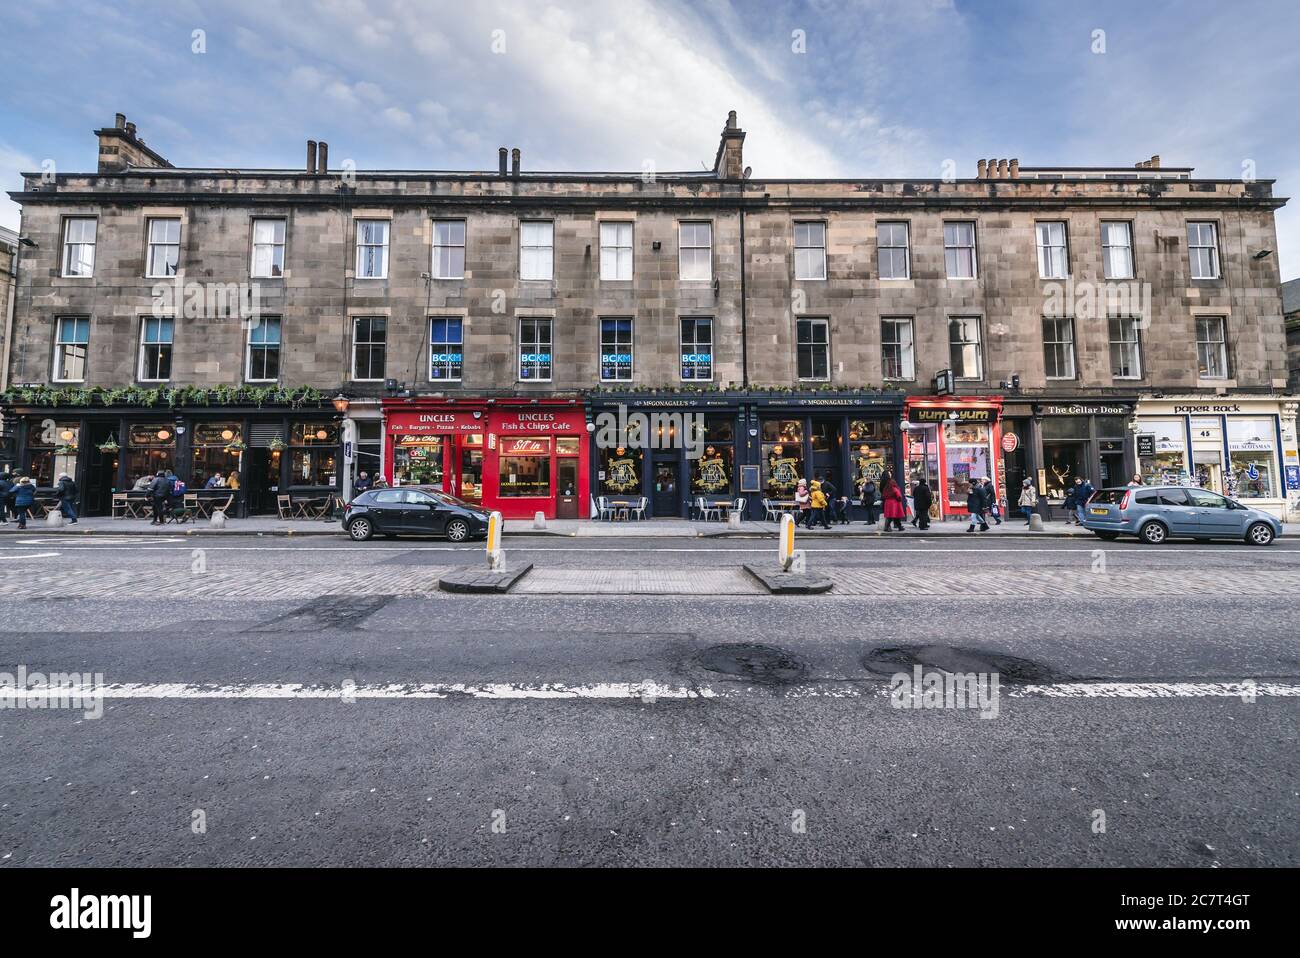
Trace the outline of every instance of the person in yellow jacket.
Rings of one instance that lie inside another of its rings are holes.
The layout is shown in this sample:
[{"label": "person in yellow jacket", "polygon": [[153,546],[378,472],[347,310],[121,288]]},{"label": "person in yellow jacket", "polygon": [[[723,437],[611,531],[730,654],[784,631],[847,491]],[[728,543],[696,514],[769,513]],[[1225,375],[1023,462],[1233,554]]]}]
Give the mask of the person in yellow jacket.
[{"label": "person in yellow jacket", "polygon": [[827,513],[828,499],[822,490],[820,481],[814,480],[811,485],[810,501],[812,513],[807,527],[811,530],[816,523],[820,522],[826,530],[831,528]]}]

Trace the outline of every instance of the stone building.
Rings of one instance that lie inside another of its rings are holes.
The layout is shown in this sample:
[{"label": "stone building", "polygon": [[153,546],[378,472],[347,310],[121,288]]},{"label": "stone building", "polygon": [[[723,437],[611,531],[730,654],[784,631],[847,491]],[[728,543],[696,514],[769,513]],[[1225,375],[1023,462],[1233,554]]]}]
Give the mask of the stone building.
[{"label": "stone building", "polygon": [[[1055,502],[1075,476],[1122,484],[1132,473],[1238,491],[1280,510],[1295,445],[1277,267],[1272,181],[1205,180],[1153,158],[1128,168],[1021,167],[1017,159],[982,161],[969,179],[763,180],[749,173],[734,112],[725,124],[710,172],[559,173],[525,171],[518,148],[484,171],[361,171],[329,165],[328,144],[309,142],[302,170],[178,169],[147,145],[124,116],[100,131],[97,172],[28,177],[21,192],[23,251],[4,405],[16,425],[15,464],[43,481],[63,467],[78,473],[93,513],[143,471],[165,464],[197,486],[215,471],[239,476],[241,509],[274,511],[279,497],[345,490],[361,470],[396,483],[431,483],[515,515],[586,516],[599,496],[646,496],[652,515],[686,515],[701,497],[745,497],[754,516],[762,498],[786,499],[797,476],[829,475],[842,492],[886,471],[933,482],[940,516],[962,515],[969,481],[988,475],[1010,500],[1027,477]],[[1161,396],[1191,397],[1217,408],[1249,396],[1249,412],[1177,412],[1141,404]],[[1218,458],[1190,434],[1218,416]],[[597,426],[621,416],[634,430],[611,445]]]}]

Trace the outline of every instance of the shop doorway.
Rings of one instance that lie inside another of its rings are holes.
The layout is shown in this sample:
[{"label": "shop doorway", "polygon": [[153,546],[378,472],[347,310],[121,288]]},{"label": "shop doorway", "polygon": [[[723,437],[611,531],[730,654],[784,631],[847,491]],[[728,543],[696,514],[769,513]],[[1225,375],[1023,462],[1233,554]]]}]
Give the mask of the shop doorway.
[{"label": "shop doorway", "polygon": [[556,518],[561,519],[575,519],[579,518],[577,493],[578,485],[579,459],[570,457],[557,459],[557,497]]},{"label": "shop doorway", "polygon": [[656,459],[653,464],[652,481],[652,504],[654,517],[680,517],[680,504],[678,490],[678,463],[675,459]]},{"label": "shop doorway", "polygon": [[111,515],[112,494],[116,491],[117,477],[119,465],[119,450],[104,452],[98,447],[112,439],[116,440],[114,424],[94,424],[90,430],[89,457],[81,504],[82,514],[89,516],[100,516]]},{"label": "shop doorway", "polygon": [[448,491],[473,504],[480,505],[482,501],[483,489],[483,437],[481,433],[456,437],[458,441],[454,450],[457,461],[452,471],[457,488]]},{"label": "shop doorway", "polygon": [[248,514],[253,515],[276,514],[277,510],[276,496],[279,492],[281,451],[263,447],[255,447],[248,450],[248,471],[247,475],[248,487],[246,493]]}]

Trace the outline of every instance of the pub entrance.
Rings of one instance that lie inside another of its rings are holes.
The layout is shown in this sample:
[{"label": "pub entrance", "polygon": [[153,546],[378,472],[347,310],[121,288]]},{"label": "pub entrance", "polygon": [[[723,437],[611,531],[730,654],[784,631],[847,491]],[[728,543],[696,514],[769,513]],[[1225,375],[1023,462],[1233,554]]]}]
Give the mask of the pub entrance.
[{"label": "pub entrance", "polygon": [[674,453],[673,458],[656,457],[653,462],[652,481],[652,508],[654,517],[676,517],[681,515],[681,506],[678,488],[679,461]]}]

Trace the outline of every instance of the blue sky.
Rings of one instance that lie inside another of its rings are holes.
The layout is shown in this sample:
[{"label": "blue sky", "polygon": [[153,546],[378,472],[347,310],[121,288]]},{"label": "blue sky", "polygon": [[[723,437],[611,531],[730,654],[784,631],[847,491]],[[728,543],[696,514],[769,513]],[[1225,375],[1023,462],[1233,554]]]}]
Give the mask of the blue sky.
[{"label": "blue sky", "polygon": [[[328,140],[333,167],[350,158],[361,168],[489,169],[500,145],[521,147],[525,169],[698,169],[711,162],[727,110],[736,109],[747,133],[746,160],[757,176],[939,176],[950,159],[960,176],[972,176],[979,157],[1019,157],[1024,165],[1128,165],[1159,152],[1165,164],[1195,166],[1199,175],[1241,177],[1247,162],[1282,195],[1300,195],[1300,131],[1295,103],[1300,83],[1300,5],[1293,0],[1072,3],[956,0],[640,0],[496,2],[489,0],[173,0],[169,2],[25,0],[6,9],[0,47],[7,82],[0,84],[0,186],[13,190],[19,170],[39,169],[47,159],[63,172],[91,170],[97,157],[91,131],[124,111],[148,143],[179,166],[298,167],[307,137]],[[1300,277],[1300,200],[1277,218],[1283,277]],[[17,226],[17,209],[0,201],[0,225]],[[195,30],[203,31],[204,52],[195,52]]]}]

